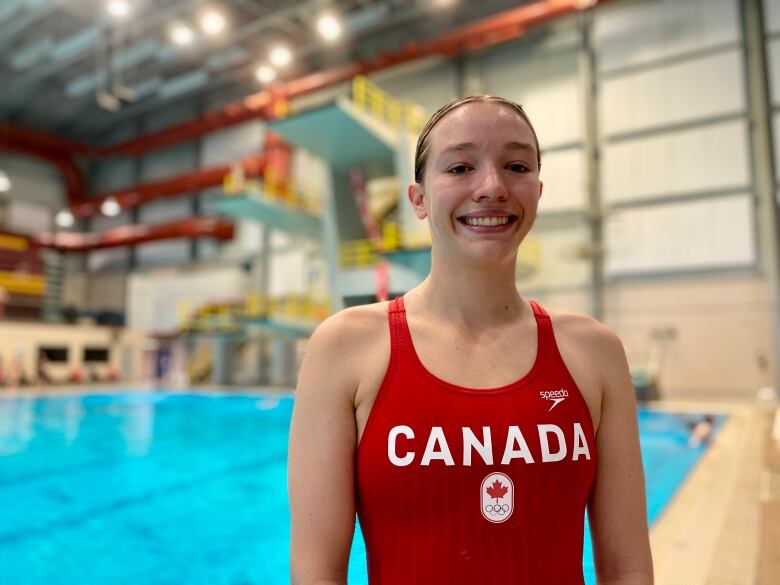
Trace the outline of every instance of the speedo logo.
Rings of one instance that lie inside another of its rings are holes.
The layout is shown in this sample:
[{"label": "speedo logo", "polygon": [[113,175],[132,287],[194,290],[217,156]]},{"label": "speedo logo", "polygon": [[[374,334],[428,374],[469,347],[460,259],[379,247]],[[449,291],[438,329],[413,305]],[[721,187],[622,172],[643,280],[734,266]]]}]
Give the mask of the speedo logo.
[{"label": "speedo logo", "polygon": [[548,391],[540,391],[540,396],[544,399],[552,401],[552,404],[548,412],[550,411],[569,396],[568,390],[562,388],[558,390]]}]

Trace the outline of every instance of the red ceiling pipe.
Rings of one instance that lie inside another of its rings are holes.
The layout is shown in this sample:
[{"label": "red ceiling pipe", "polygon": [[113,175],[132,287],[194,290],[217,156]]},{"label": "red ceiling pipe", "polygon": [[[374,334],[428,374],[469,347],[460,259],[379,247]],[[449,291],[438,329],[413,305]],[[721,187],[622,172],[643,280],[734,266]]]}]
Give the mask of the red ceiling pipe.
[{"label": "red ceiling pipe", "polygon": [[6,123],[0,123],[0,149],[13,150],[20,148],[38,150],[62,157],[70,157],[74,155],[89,155],[91,149],[85,145],[42,132]]},{"label": "red ceiling pipe", "polygon": [[37,244],[63,252],[82,252],[115,247],[135,245],[153,241],[182,238],[209,237],[224,241],[232,239],[234,235],[234,227],[231,222],[214,218],[195,217],[156,225],[129,225],[112,228],[100,233],[71,233],[63,232],[42,234],[36,238]]},{"label": "red ceiling pipe", "polygon": [[372,61],[364,61],[312,74],[262,91],[230,104],[221,110],[207,113],[199,118],[96,151],[96,156],[134,155],[177,143],[195,139],[209,132],[256,118],[273,119],[275,106],[279,101],[296,97],[347,81],[360,74],[369,74],[385,68],[429,56],[439,55],[452,56],[464,51],[487,47],[519,37],[528,28],[570,13],[597,5],[606,0],[541,0],[479,21],[432,40],[419,43],[409,42],[399,51],[392,53],[384,53]]},{"label": "red ceiling pipe", "polygon": [[[99,213],[101,204],[107,199],[113,197],[122,208],[132,208],[162,198],[179,196],[189,192],[216,186],[222,184],[225,176],[230,173],[234,165],[232,164],[203,169],[172,178],[145,184],[81,200],[76,205],[71,207],[72,213],[78,217],[85,217]],[[239,164],[242,168],[246,177],[254,178],[262,176],[266,165],[266,156],[262,153],[241,160],[234,164]]]}]

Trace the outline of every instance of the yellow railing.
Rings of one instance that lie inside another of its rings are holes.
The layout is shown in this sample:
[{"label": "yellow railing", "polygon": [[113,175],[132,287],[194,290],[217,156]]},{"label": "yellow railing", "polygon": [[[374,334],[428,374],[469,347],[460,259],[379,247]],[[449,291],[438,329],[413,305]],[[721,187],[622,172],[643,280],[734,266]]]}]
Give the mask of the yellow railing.
[{"label": "yellow railing", "polygon": [[46,280],[43,275],[30,273],[7,271],[0,271],[0,287],[9,293],[42,296],[46,290]]},{"label": "yellow railing", "polygon": [[424,109],[417,104],[409,100],[399,100],[392,97],[364,76],[357,76],[353,78],[352,89],[352,96],[353,102],[357,108],[362,110],[394,128],[404,127],[414,133],[420,133],[428,117]]},{"label": "yellow railing", "polygon": [[320,322],[330,315],[330,302],[326,299],[314,299],[308,295],[287,295],[276,297],[267,297],[257,293],[246,295],[243,301],[201,304],[196,305],[189,301],[181,301],[176,309],[180,330],[229,330],[239,328],[242,320],[263,319],[271,319],[289,322]]},{"label": "yellow railing", "polygon": [[340,265],[344,268],[357,268],[370,266],[376,263],[379,254],[383,252],[392,252],[400,249],[402,240],[400,227],[397,223],[387,222],[383,225],[382,232],[382,237],[380,245],[376,245],[370,240],[366,239],[345,241],[340,245]]},{"label": "yellow railing", "polygon": [[0,234],[0,248],[9,250],[20,251],[20,252],[26,250],[29,246],[29,242],[26,238],[4,234]]},{"label": "yellow railing", "polygon": [[[378,261],[382,252],[393,252],[401,249],[401,234],[400,227],[396,224],[387,222],[383,229],[383,236],[381,249],[367,239],[344,241],[340,247],[340,264],[342,268],[362,268],[372,266]],[[528,275],[537,271],[541,262],[541,246],[539,238],[529,234],[519,248],[517,260],[518,270],[521,275]]]},{"label": "yellow railing", "polygon": [[314,189],[308,188],[304,190],[277,184],[272,177],[267,177],[264,182],[244,178],[242,173],[235,170],[225,176],[223,180],[223,189],[226,196],[235,196],[251,194],[265,197],[270,200],[281,202],[288,206],[302,210],[315,215],[321,213],[321,197]]}]

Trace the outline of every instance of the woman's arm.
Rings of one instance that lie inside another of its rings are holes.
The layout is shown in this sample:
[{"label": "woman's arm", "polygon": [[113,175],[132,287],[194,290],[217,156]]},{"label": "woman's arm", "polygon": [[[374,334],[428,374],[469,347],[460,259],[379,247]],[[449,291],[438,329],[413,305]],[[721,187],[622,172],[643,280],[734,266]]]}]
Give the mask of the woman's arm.
[{"label": "woman's arm", "polygon": [[603,376],[602,389],[601,418],[597,436],[598,463],[594,488],[589,503],[588,510],[593,543],[597,583],[601,585],[653,585],[653,571],[648,532],[644,478],[639,441],[635,397],[624,349],[616,335],[603,326],[597,325],[598,343],[594,344],[599,353],[598,362]]},{"label": "woman's arm", "polygon": [[353,401],[357,380],[354,367],[356,360],[350,349],[349,315],[338,314],[321,325],[309,341],[300,371],[291,426],[288,472],[288,482],[292,524],[291,545],[291,571],[293,585],[346,585],[349,555],[355,524],[354,460],[356,433]]}]

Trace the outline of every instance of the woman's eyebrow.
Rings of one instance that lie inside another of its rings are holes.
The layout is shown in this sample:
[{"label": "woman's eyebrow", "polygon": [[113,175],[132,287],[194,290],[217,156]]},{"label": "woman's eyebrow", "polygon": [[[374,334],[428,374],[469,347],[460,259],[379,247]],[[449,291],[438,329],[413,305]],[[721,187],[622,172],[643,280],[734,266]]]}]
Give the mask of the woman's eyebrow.
[{"label": "woman's eyebrow", "polygon": [[509,150],[528,150],[534,152],[536,150],[534,146],[528,143],[524,143],[513,141],[505,143],[505,148]]},{"label": "woman's eyebrow", "polygon": [[478,146],[474,143],[470,142],[464,142],[451,145],[444,149],[441,154],[446,154],[450,152],[457,152],[477,150]]},{"label": "woman's eyebrow", "polygon": [[[474,151],[478,149],[478,145],[471,142],[464,142],[451,145],[445,148],[441,153],[443,155],[452,152]],[[532,152],[536,151],[535,147],[531,144],[523,142],[511,141],[504,144],[504,148],[507,150],[526,150]]]}]

